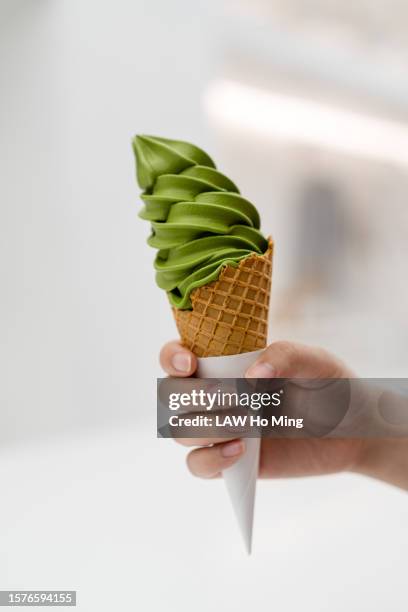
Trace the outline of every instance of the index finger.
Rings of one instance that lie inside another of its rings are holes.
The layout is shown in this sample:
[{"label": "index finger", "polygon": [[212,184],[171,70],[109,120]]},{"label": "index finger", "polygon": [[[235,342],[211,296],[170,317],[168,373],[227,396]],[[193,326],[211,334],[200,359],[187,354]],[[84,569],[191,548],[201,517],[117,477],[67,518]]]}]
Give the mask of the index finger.
[{"label": "index finger", "polygon": [[162,368],[168,375],[178,377],[187,377],[193,375],[197,367],[197,359],[195,355],[185,347],[183,347],[179,341],[171,341],[164,345],[160,353],[160,363]]}]

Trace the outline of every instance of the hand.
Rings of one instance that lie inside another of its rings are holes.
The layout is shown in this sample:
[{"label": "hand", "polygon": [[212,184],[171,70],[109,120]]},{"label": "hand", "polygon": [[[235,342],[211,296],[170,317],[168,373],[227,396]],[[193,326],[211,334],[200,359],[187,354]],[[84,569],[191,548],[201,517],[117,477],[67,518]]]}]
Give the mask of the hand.
[{"label": "hand", "polygon": [[[261,444],[260,463],[260,478],[271,478],[308,476],[346,471],[359,471],[365,457],[366,441],[357,439],[263,439]],[[354,376],[342,362],[322,349],[286,342],[275,342],[268,347],[246,373],[247,378],[344,378]],[[245,442],[240,440],[213,439],[177,439],[182,445],[199,447],[189,452],[186,463],[194,475],[205,478],[213,478],[221,475],[222,471],[236,462],[245,451]],[[175,340],[165,345],[161,351],[160,360],[162,367],[170,376],[185,377],[194,375],[197,365],[196,357]]]}]

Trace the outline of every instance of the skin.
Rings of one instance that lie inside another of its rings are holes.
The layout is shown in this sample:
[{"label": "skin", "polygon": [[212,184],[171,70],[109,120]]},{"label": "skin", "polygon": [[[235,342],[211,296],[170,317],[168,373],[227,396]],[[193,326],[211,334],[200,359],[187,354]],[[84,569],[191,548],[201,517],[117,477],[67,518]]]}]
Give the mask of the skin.
[{"label": "skin", "polygon": [[[261,478],[281,478],[312,476],[344,472],[355,472],[379,479],[404,489],[408,491],[408,438],[390,439],[263,439],[261,447],[259,474]],[[352,377],[353,374],[342,361],[322,349],[289,342],[282,341],[272,343],[246,373],[246,378],[337,378]],[[215,478],[220,476],[223,470],[235,463],[246,450],[243,440],[228,440],[213,439],[178,439],[177,442],[187,447],[195,447],[187,454],[187,466],[193,475],[203,478]],[[186,377],[194,375],[197,365],[196,357],[178,342],[174,341],[165,345],[160,354],[160,364],[167,374],[174,377]]]}]

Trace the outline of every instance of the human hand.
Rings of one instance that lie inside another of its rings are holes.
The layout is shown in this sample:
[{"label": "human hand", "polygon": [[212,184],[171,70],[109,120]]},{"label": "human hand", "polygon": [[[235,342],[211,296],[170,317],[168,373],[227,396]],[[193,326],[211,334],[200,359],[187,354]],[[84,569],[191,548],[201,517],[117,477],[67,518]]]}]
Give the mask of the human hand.
[{"label": "human hand", "polygon": [[[278,439],[264,438],[261,445],[259,476],[265,478],[294,477],[324,474],[346,471],[358,471],[364,456],[365,441],[357,439]],[[315,379],[338,378],[348,378],[353,375],[341,361],[322,349],[288,342],[275,342],[267,348],[246,373],[246,378],[311,378]],[[179,443],[189,447],[198,447],[188,452],[187,465],[194,475],[205,478],[216,477],[238,460],[245,451],[245,442],[241,440],[212,439],[177,439]],[[196,357],[178,342],[174,341],[165,345],[161,351],[160,360],[162,367],[171,376],[180,377],[193,376],[197,366]]]}]

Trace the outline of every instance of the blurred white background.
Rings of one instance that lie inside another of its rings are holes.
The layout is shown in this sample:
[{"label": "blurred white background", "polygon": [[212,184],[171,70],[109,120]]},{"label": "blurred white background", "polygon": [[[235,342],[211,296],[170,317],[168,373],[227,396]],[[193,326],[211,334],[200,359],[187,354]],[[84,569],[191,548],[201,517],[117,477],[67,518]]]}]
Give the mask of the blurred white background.
[{"label": "blurred white background", "polygon": [[153,283],[153,252],[145,243],[149,228],[136,217],[139,204],[130,141],[136,131],[190,140],[206,148],[260,209],[265,232],[271,231],[277,243],[270,339],[290,338],[323,345],[345,358],[361,375],[406,376],[408,343],[406,274],[408,221],[407,135],[408,95],[405,5],[400,2],[359,3],[359,8],[340,3],[304,2],[148,0],[0,0],[0,143],[2,164],[0,222],[1,317],[0,456],[0,589],[77,589],[80,610],[209,610],[278,609],[282,611],[406,611],[408,602],[404,586],[408,535],[406,495],[384,485],[351,476],[259,483],[253,557],[246,559],[222,483],[194,481],[183,468],[183,450],[155,436],[155,377],[160,374],[156,356],[162,343],[176,334],[166,299]]}]

